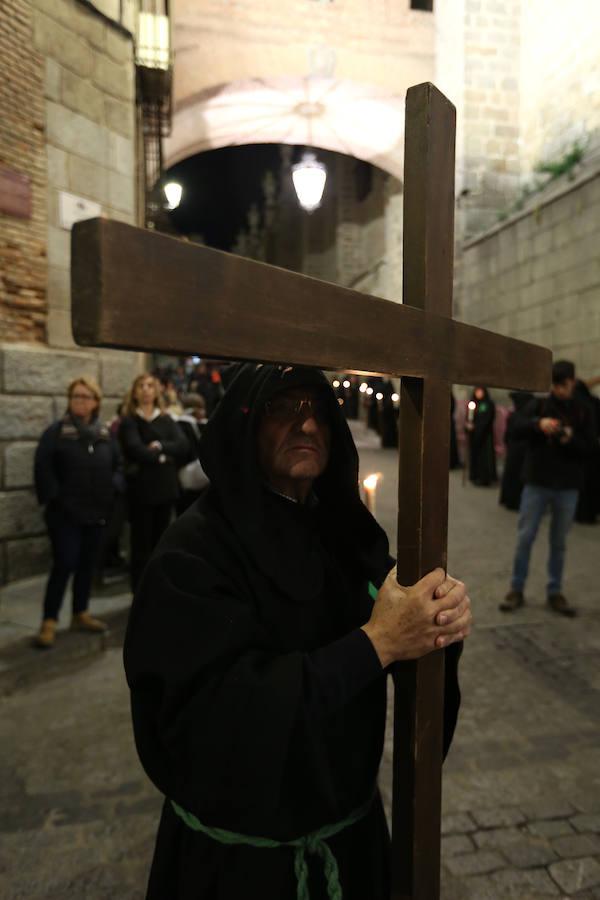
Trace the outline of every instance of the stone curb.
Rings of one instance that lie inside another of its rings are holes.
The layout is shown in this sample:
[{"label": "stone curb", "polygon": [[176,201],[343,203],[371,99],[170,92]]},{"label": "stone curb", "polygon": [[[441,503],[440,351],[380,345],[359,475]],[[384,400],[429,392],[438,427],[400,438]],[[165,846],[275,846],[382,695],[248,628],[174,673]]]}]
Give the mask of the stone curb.
[{"label": "stone curb", "polygon": [[61,675],[84,664],[111,647],[122,646],[129,613],[129,607],[104,613],[102,618],[109,626],[109,630],[102,634],[88,634],[81,632],[59,632],[55,646],[49,650],[41,650],[33,647],[31,637],[20,640],[0,650],[0,696],[6,696],[22,689]]}]

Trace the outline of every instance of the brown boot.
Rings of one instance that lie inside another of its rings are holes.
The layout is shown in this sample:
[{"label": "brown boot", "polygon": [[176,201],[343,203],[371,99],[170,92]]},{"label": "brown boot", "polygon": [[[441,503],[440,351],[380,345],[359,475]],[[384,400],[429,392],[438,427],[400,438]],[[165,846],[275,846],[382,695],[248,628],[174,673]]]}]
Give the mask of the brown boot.
[{"label": "brown boot", "polygon": [[34,639],[34,645],[41,649],[49,649],[54,646],[57,621],[53,619],[44,619],[39,632]]},{"label": "brown boot", "polygon": [[548,605],[554,612],[567,617],[575,617],[577,614],[577,610],[569,604],[566,598],[560,593],[548,595]]},{"label": "brown boot", "polygon": [[71,630],[84,631],[96,633],[101,633],[108,630],[107,624],[102,621],[91,616],[87,610],[80,613],[74,614],[71,623]]},{"label": "brown boot", "polygon": [[512,612],[523,606],[525,602],[523,592],[518,590],[511,590],[506,596],[503,602],[499,605],[499,609],[504,612]]}]

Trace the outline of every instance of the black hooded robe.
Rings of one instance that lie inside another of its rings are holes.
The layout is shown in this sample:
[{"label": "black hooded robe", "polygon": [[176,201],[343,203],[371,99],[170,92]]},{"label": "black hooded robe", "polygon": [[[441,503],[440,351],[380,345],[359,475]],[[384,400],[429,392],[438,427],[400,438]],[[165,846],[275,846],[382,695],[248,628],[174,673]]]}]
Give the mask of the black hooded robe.
[{"label": "black hooded robe", "polygon": [[522,472],[529,443],[528,439],[521,436],[516,432],[515,425],[518,413],[533,399],[533,394],[526,392],[512,392],[510,395],[514,405],[514,409],[508,416],[504,438],[506,449],[499,499],[499,503],[512,510],[519,510],[523,486]]},{"label": "black hooded robe", "polygon": [[488,486],[497,481],[496,459],[494,441],[495,406],[486,389],[484,397],[478,401],[473,392],[472,399],[476,404],[473,423],[475,429],[467,432],[469,444],[469,479],[475,484],[481,486]]},{"label": "black hooded robe", "polygon": [[[358,821],[326,841],[337,862],[344,900],[389,900],[389,837],[376,781],[383,744],[386,707],[386,681],[374,648],[360,626],[368,620],[372,604],[368,582],[380,585],[391,564],[385,535],[361,502],[358,491],[358,459],[348,427],[324,376],[316,370],[243,364],[202,436],[201,460],[212,486],[164,535],[145,572],[133,604],[124,647],[137,750],[148,775],[165,797],[147,896],[151,900],[294,900],[298,896],[293,849],[228,844],[191,828],[175,813],[171,800],[208,827],[286,842],[342,820],[366,804],[366,811]],[[262,484],[255,452],[256,430],[264,402],[276,392],[300,385],[323,388],[331,410],[332,444],[328,470],[315,482],[313,502],[301,505],[268,490]],[[449,746],[459,707],[457,668],[460,644],[447,649],[445,749]],[[329,898],[321,858],[308,852],[310,900]]]}]

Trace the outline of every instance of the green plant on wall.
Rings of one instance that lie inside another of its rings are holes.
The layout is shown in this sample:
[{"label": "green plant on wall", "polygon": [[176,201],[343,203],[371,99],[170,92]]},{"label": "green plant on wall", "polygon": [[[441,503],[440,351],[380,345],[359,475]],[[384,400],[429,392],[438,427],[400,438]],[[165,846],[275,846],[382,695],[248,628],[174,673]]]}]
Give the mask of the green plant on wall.
[{"label": "green plant on wall", "polygon": [[538,179],[523,185],[515,201],[509,208],[499,211],[497,220],[502,221],[522,210],[529,199],[544,188],[551,182],[565,175],[572,180],[575,176],[575,168],[582,160],[584,156],[585,146],[579,142],[575,142],[569,151],[559,159],[536,163],[533,170],[540,175],[545,175],[550,177]]}]

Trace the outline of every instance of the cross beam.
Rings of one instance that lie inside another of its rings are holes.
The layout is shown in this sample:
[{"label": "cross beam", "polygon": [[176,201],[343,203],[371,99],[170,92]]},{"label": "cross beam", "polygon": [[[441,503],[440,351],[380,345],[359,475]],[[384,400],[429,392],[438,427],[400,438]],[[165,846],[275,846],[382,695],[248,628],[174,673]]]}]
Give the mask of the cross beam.
[{"label": "cross beam", "polygon": [[[451,320],[454,188],[454,107],[429,83],[411,88],[407,95],[404,248],[404,304],[399,304],[113,221],[98,219],[75,224],[72,239],[72,318],[75,341],[84,345],[316,366],[327,369],[402,376],[398,551],[398,576],[400,583],[411,584],[428,571],[446,564],[448,485],[449,398],[451,382],[519,389],[547,390],[552,356],[548,350]],[[396,667],[394,750],[392,900],[439,900],[443,676],[443,652],[434,652],[416,663]]]}]

